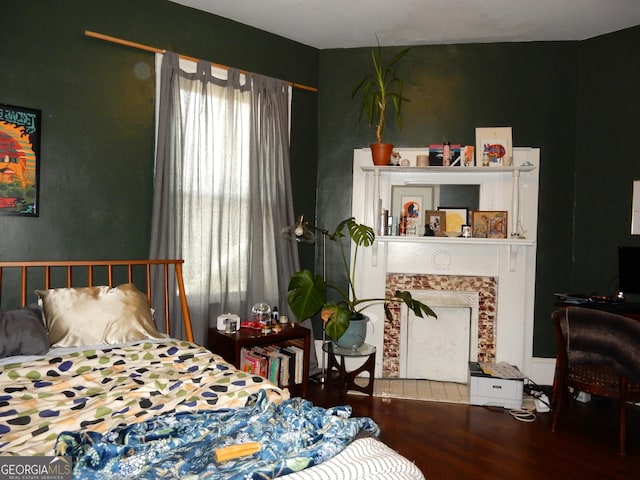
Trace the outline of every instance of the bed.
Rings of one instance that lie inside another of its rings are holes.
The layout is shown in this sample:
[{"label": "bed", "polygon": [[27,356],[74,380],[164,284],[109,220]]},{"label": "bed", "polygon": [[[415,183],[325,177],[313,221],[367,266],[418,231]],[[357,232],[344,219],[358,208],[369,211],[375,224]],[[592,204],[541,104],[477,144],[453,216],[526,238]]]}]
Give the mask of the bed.
[{"label": "bed", "polygon": [[353,417],[347,405],[323,409],[302,398],[291,398],[288,391],[257,375],[243,372],[194,342],[182,271],[183,260],[117,260],[109,261],[68,261],[0,262],[0,455],[25,457],[42,455],[70,459],[74,478],[280,478],[292,480],[383,478],[388,479],[425,479],[416,466],[377,440],[379,430],[373,419]]}]

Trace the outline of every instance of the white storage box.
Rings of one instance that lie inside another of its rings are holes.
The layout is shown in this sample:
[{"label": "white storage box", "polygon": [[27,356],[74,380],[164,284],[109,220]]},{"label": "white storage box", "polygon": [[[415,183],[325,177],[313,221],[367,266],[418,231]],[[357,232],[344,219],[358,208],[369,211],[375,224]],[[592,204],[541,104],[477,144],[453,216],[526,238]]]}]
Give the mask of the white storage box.
[{"label": "white storage box", "polygon": [[477,362],[469,362],[469,402],[471,405],[490,406],[497,406],[510,409],[521,409],[523,398],[523,379],[510,379],[498,378],[491,375],[485,374],[480,366]]}]

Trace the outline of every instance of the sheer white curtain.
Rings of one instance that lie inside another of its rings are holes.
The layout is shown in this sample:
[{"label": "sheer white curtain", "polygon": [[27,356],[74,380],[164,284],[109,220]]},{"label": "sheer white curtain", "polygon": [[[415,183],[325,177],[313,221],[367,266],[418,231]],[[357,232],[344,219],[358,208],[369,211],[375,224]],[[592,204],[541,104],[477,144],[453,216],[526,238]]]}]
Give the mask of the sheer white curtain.
[{"label": "sheer white curtain", "polygon": [[186,288],[194,326],[194,337],[198,343],[205,343],[207,329],[221,313],[234,312],[247,319],[252,304],[263,301],[273,305],[285,306],[287,285],[291,274],[299,268],[297,249],[279,235],[280,229],[294,222],[289,167],[289,117],[290,87],[282,81],[254,75],[244,75],[234,69],[222,72],[227,78],[214,77],[210,63],[199,62],[192,74],[181,68],[177,54],[164,53],[160,70],[157,145],[150,258],[168,257],[185,259],[184,269]]}]

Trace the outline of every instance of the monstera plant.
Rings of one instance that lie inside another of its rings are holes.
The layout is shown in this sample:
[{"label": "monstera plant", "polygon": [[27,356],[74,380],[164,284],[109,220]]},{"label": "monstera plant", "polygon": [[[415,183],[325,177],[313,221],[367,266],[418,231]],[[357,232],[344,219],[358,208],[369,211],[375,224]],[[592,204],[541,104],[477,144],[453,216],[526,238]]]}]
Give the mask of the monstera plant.
[{"label": "monstera plant", "polygon": [[[354,283],[354,274],[356,270],[359,248],[371,246],[375,240],[375,233],[371,227],[357,223],[355,219],[351,217],[341,222],[333,233],[326,233],[328,239],[338,244],[342,262],[348,281],[347,290],[329,284],[319,275],[314,276],[309,270],[303,270],[295,273],[290,280],[288,288],[288,302],[290,309],[300,320],[308,318],[320,312],[324,323],[327,336],[334,340],[338,340],[348,328],[352,319],[362,314],[363,310],[373,305],[382,303],[384,307],[386,318],[392,321],[392,315],[388,304],[392,302],[403,302],[419,317],[426,315],[436,317],[432,309],[425,304],[413,298],[409,291],[396,291],[394,297],[382,298],[359,298]],[[334,303],[327,303],[327,289],[331,289],[338,293],[340,300]],[[346,245],[350,239],[353,244],[354,251],[351,269],[347,256]]]}]

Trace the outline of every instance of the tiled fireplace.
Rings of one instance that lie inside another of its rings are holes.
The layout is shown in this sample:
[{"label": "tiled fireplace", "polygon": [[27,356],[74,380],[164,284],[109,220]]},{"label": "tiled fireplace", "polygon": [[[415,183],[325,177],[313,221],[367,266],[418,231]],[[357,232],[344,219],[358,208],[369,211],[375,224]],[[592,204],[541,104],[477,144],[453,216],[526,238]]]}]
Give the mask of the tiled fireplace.
[{"label": "tiled fireplace", "polygon": [[[409,290],[415,298],[424,302],[435,310],[439,307],[465,309],[469,319],[461,328],[468,328],[468,342],[458,342],[448,341],[446,350],[459,349],[465,359],[476,359],[480,361],[495,361],[495,340],[497,289],[497,278],[489,276],[440,275],[406,274],[388,274],[386,278],[386,294],[391,297],[396,290]],[[411,374],[407,375],[406,359],[402,354],[406,351],[411,351],[411,344],[415,343],[415,349],[430,344],[428,331],[425,338],[416,338],[407,334],[408,327],[407,312],[397,305],[392,307],[393,321],[385,321],[384,328],[382,363],[382,376],[390,378],[396,377],[411,378]],[[447,373],[443,373],[444,377],[430,379],[451,381],[460,379],[446,377]],[[445,322],[449,319],[441,313],[440,322]],[[417,323],[425,320],[411,315]],[[440,370],[447,370],[446,366]]]}]

